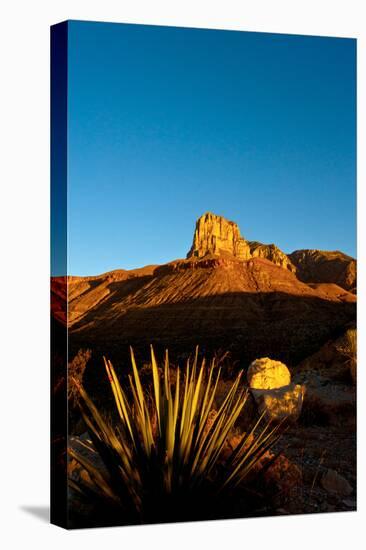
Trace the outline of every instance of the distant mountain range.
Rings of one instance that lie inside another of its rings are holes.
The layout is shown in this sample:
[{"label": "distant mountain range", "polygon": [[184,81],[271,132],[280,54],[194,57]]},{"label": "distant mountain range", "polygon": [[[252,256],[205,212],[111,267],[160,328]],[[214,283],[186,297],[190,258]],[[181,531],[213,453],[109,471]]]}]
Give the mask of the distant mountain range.
[{"label": "distant mountain range", "polygon": [[294,364],[315,351],[328,339],[336,336],[356,321],[356,260],[338,251],[300,250],[287,255],[275,245],[249,241],[243,238],[236,223],[207,212],[196,223],[192,245],[185,259],[176,260],[164,265],[153,265],[129,271],[117,270],[97,276],[67,278],[57,277],[52,280],[52,313],[56,322],[69,326],[70,350],[76,353],[80,347],[89,347],[98,354],[106,354],[117,360],[123,357],[130,344],[140,350],[148,350],[148,344],[153,343],[158,350],[167,347],[175,352],[177,356],[189,353],[197,343],[205,353],[213,353],[219,349],[231,352],[238,360],[248,361],[261,356],[270,356]]}]

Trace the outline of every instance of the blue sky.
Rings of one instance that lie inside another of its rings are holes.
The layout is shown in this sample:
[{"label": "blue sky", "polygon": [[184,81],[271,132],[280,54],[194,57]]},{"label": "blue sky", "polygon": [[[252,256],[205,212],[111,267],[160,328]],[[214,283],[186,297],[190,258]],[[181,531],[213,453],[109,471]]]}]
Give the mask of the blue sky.
[{"label": "blue sky", "polygon": [[245,239],[275,243],[287,253],[300,248],[339,249],[355,257],[356,176],[355,139],[356,40],[346,39],[83,22],[71,21],[69,25],[68,47],[69,111],[68,146],[69,274],[92,275],[119,268],[128,269],[184,257],[190,247],[196,219],[207,210],[237,222]]}]

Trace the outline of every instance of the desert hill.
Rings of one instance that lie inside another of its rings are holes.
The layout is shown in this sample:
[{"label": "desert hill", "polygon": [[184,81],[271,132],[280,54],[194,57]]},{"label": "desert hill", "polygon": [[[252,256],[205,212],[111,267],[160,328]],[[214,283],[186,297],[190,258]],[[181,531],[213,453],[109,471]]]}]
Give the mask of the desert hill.
[{"label": "desert hill", "polygon": [[307,283],[334,283],[351,292],[355,292],[356,286],[356,260],[341,252],[337,251],[307,250],[297,250],[287,255],[274,244],[265,244],[255,241],[247,241],[241,234],[237,224],[220,216],[208,212],[197,220],[192,245],[186,258],[203,258],[208,255],[234,257],[241,260],[246,260],[257,257],[267,259],[276,264],[295,273],[300,280]]},{"label": "desert hill", "polygon": [[[322,281],[312,273],[312,284],[299,279],[296,262],[273,245],[264,245],[247,241],[242,237],[236,224],[209,213],[201,217],[197,222],[192,245],[186,259],[130,271],[119,270],[94,277],[68,277],[68,321],[71,350],[77,351],[80,347],[89,347],[118,358],[119,349],[132,345],[146,351],[151,342],[159,349],[168,347],[178,354],[189,353],[197,343],[204,352],[212,353],[220,349],[231,351],[236,358],[247,361],[259,356],[267,355],[293,364],[314,352],[328,339],[342,333],[347,325],[355,319],[355,295],[335,283],[332,271]],[[54,317],[66,324],[66,279],[58,278],[52,282]]]},{"label": "desert hill", "polygon": [[352,292],[356,292],[356,260],[345,254],[339,251],[303,250],[298,250],[290,254],[289,258],[296,267],[297,277],[304,282],[317,283],[334,283]]}]

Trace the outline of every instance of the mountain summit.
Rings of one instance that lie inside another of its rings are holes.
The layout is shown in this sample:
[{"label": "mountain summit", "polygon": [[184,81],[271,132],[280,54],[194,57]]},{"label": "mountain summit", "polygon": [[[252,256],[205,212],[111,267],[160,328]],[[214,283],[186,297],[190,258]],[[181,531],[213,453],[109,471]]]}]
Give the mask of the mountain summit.
[{"label": "mountain summit", "polygon": [[237,224],[211,212],[207,212],[198,219],[196,223],[192,245],[187,255],[188,260],[197,260],[213,258],[222,258],[235,259],[239,261],[245,261],[257,258],[265,259],[295,274],[298,280],[310,284],[326,283],[338,285],[348,291],[356,293],[357,265],[356,260],[339,251],[305,250],[297,250],[290,254],[286,254],[274,244],[265,244],[255,241],[247,241],[241,234]]},{"label": "mountain summit", "polygon": [[208,255],[213,255],[217,256],[228,255],[233,256],[241,260],[248,260],[251,256],[250,247],[248,242],[241,236],[239,228],[235,222],[227,220],[223,217],[207,212],[197,220],[193,240],[193,244],[187,255],[187,259],[196,257],[201,258]]},{"label": "mountain summit", "polygon": [[264,244],[254,241],[248,241],[241,235],[240,230],[237,224],[213,213],[207,212],[197,220],[193,240],[193,244],[187,255],[187,259],[196,258],[200,259],[209,256],[233,257],[239,260],[247,260],[257,257],[263,258],[291,271],[296,273],[296,268],[292,263],[286,254],[273,244]]}]

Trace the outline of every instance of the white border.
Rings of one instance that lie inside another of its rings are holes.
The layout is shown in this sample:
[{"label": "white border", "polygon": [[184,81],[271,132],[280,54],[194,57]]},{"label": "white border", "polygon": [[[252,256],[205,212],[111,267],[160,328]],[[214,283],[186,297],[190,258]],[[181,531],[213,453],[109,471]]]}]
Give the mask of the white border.
[{"label": "white border", "polygon": [[[2,335],[1,358],[1,432],[2,486],[0,501],[1,539],[7,539],[4,548],[21,548],[26,545],[36,548],[80,548],[80,544],[93,548],[119,543],[132,548],[157,546],[176,549],[208,547],[215,548],[253,546],[276,548],[293,547],[297,549],[315,547],[340,548],[361,546],[356,540],[364,538],[365,507],[364,502],[364,432],[365,402],[363,389],[359,391],[359,513],[304,516],[134,528],[116,528],[68,533],[41,521],[23,510],[21,506],[43,506],[48,503],[49,354],[49,298],[48,293],[49,251],[49,25],[67,19],[80,19],[289,33],[354,37],[358,38],[358,98],[365,98],[365,30],[362,1],[314,0],[239,1],[191,0],[179,1],[119,0],[52,0],[14,1],[2,4],[1,33],[1,130],[2,134],[1,189],[1,306]],[[364,233],[365,163],[361,153],[365,151],[365,106],[358,100],[358,147],[359,153],[358,190],[359,282],[360,297],[359,319],[359,388],[364,388],[363,368],[365,364],[364,325],[364,268],[365,246],[361,237]]]}]

